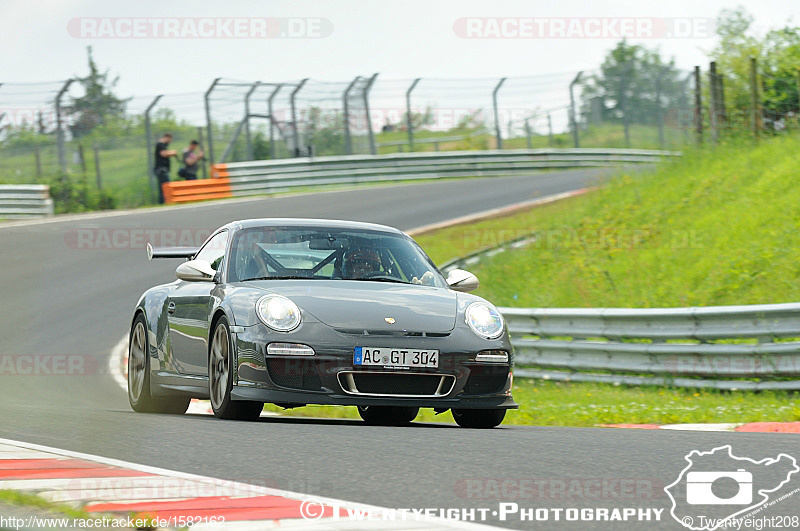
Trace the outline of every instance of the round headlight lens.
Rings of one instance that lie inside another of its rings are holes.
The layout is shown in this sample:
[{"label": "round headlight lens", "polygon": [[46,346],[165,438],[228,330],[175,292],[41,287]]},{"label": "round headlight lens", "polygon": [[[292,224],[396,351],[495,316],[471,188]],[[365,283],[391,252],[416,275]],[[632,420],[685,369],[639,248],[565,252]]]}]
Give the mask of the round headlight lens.
[{"label": "round headlight lens", "polygon": [[487,339],[495,339],[502,335],[504,326],[503,317],[495,307],[489,304],[481,302],[477,302],[471,304],[466,311],[466,322],[475,333],[480,336]]},{"label": "round headlight lens", "polygon": [[263,323],[274,330],[286,332],[290,331],[297,327],[300,323],[301,317],[300,310],[294,302],[287,298],[279,295],[266,295],[258,300],[256,307],[256,312]]}]

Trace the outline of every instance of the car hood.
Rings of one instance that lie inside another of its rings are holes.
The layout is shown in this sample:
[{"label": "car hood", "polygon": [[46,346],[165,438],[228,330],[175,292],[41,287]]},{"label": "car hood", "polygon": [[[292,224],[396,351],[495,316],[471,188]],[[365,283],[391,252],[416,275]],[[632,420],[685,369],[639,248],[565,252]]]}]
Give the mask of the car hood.
[{"label": "car hood", "polygon": [[434,287],[377,282],[337,280],[329,281],[284,281],[253,282],[254,286],[288,297],[304,311],[311,314],[320,321],[340,331],[360,333],[383,333],[402,332],[443,334],[452,331],[455,326],[457,307],[457,294],[452,290]]}]

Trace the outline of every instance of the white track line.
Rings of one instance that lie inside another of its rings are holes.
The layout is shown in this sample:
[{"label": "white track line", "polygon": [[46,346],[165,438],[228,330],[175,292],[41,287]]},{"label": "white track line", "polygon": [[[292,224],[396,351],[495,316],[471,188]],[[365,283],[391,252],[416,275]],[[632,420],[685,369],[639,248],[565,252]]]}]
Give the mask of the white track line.
[{"label": "white track line", "polygon": [[[236,492],[248,496],[266,495],[323,504],[331,507],[364,511],[379,515],[393,510],[388,508],[352,502],[334,498],[326,497],[208,477],[150,466],[89,454],[24,442],[0,438],[0,444],[21,449],[41,452],[58,456],[88,461],[114,467],[131,470],[162,477],[181,480]],[[429,528],[472,529],[498,529],[487,525],[451,520],[432,518],[424,522]],[[313,520],[306,520],[306,529],[329,529],[329,526]],[[32,481],[36,481],[40,486],[57,484],[66,480],[51,479],[47,480],[28,480],[29,489]],[[341,529],[352,529],[356,521],[349,521],[343,517],[339,521],[350,525],[341,527]],[[394,525],[388,526],[394,529],[404,529],[412,522],[398,522],[405,525],[398,527]],[[92,478],[73,479],[68,480],[72,485],[81,480],[91,480]],[[111,481],[118,478],[98,478],[97,481]],[[393,522],[378,522],[387,525]],[[138,478],[124,478],[132,481]],[[23,480],[15,483],[22,484]]]}]

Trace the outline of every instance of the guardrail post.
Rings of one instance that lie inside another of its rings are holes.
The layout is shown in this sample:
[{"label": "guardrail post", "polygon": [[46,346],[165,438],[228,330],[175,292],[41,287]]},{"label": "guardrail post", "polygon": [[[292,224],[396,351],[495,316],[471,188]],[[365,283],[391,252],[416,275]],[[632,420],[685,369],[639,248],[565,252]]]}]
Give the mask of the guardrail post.
[{"label": "guardrail post", "polygon": [[153,140],[151,128],[150,115],[151,110],[154,108],[162,97],[163,96],[158,94],[146,109],[144,114],[145,118],[145,129],[147,158],[147,174],[149,179],[151,191],[151,199],[155,201],[157,194],[157,185],[154,172],[154,157],[152,140]]},{"label": "guardrail post", "polygon": [[414,152],[413,125],[411,106],[411,93],[418,83],[421,78],[416,78],[406,92],[407,127],[408,135],[409,151]]},{"label": "guardrail post", "polygon": [[58,93],[55,99],[56,124],[57,144],[58,160],[62,175],[62,180],[66,180],[67,167],[65,149],[65,139],[62,127],[61,108],[61,99],[68,90],[74,79],[68,79]]},{"label": "guardrail post", "polygon": [[267,99],[268,107],[269,120],[270,158],[275,160],[276,156],[275,142],[274,135],[274,121],[275,123],[273,108],[273,101],[276,96],[283,86],[282,84],[278,84]]},{"label": "guardrail post", "polygon": [[343,106],[344,122],[345,144],[345,155],[352,155],[352,142],[350,130],[350,125],[349,98],[349,94],[355,85],[362,77],[358,76],[348,85],[343,94]]},{"label": "guardrail post", "polygon": [[493,109],[496,133],[497,149],[502,149],[502,138],[499,117],[497,95],[500,89],[506,80],[508,78],[502,77],[494,89],[492,93]]},{"label": "guardrail post", "polygon": [[245,95],[244,103],[245,107],[245,127],[246,145],[248,160],[254,160],[250,124],[250,98],[257,89],[261,83],[260,81],[256,81]]},{"label": "guardrail post", "polygon": [[369,138],[370,149],[371,155],[377,155],[377,150],[375,140],[374,133],[370,116],[369,99],[369,93],[379,73],[375,73],[370,77],[365,86],[363,94]]},{"label": "guardrail post", "polygon": [[206,118],[206,124],[208,140],[208,161],[210,165],[213,165],[215,161],[214,157],[213,142],[213,136],[210,103],[210,96],[216,86],[221,80],[221,78],[216,78],[204,95],[204,102]]},{"label": "guardrail post", "polygon": [[695,88],[694,103],[694,114],[696,137],[697,144],[702,144],[703,140],[702,102],[701,83],[701,74],[699,66],[695,66],[694,73]]},{"label": "guardrail post", "polygon": [[579,81],[584,71],[579,71],[573,80],[569,83],[570,109],[570,126],[572,130],[574,148],[580,148],[579,139],[579,134],[578,129],[574,95],[574,87]]},{"label": "guardrail post", "polygon": [[304,77],[292,92],[290,96],[290,101],[292,122],[295,157],[299,157],[300,153],[299,136],[297,124],[296,109],[295,98],[297,94],[308,80],[309,79]]}]

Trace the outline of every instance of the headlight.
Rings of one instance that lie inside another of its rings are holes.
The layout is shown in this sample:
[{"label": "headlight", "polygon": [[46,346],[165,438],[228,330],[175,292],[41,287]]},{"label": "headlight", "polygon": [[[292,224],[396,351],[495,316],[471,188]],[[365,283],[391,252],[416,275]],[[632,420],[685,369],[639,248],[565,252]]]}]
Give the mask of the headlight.
[{"label": "headlight", "polygon": [[479,302],[474,302],[466,309],[466,322],[476,334],[486,339],[494,339],[499,337],[503,332],[504,324],[502,316],[495,307],[487,303]]},{"label": "headlight", "polygon": [[287,298],[279,295],[266,295],[258,300],[256,306],[256,312],[263,323],[274,330],[285,332],[291,331],[300,324],[301,317],[300,310],[294,302]]}]

